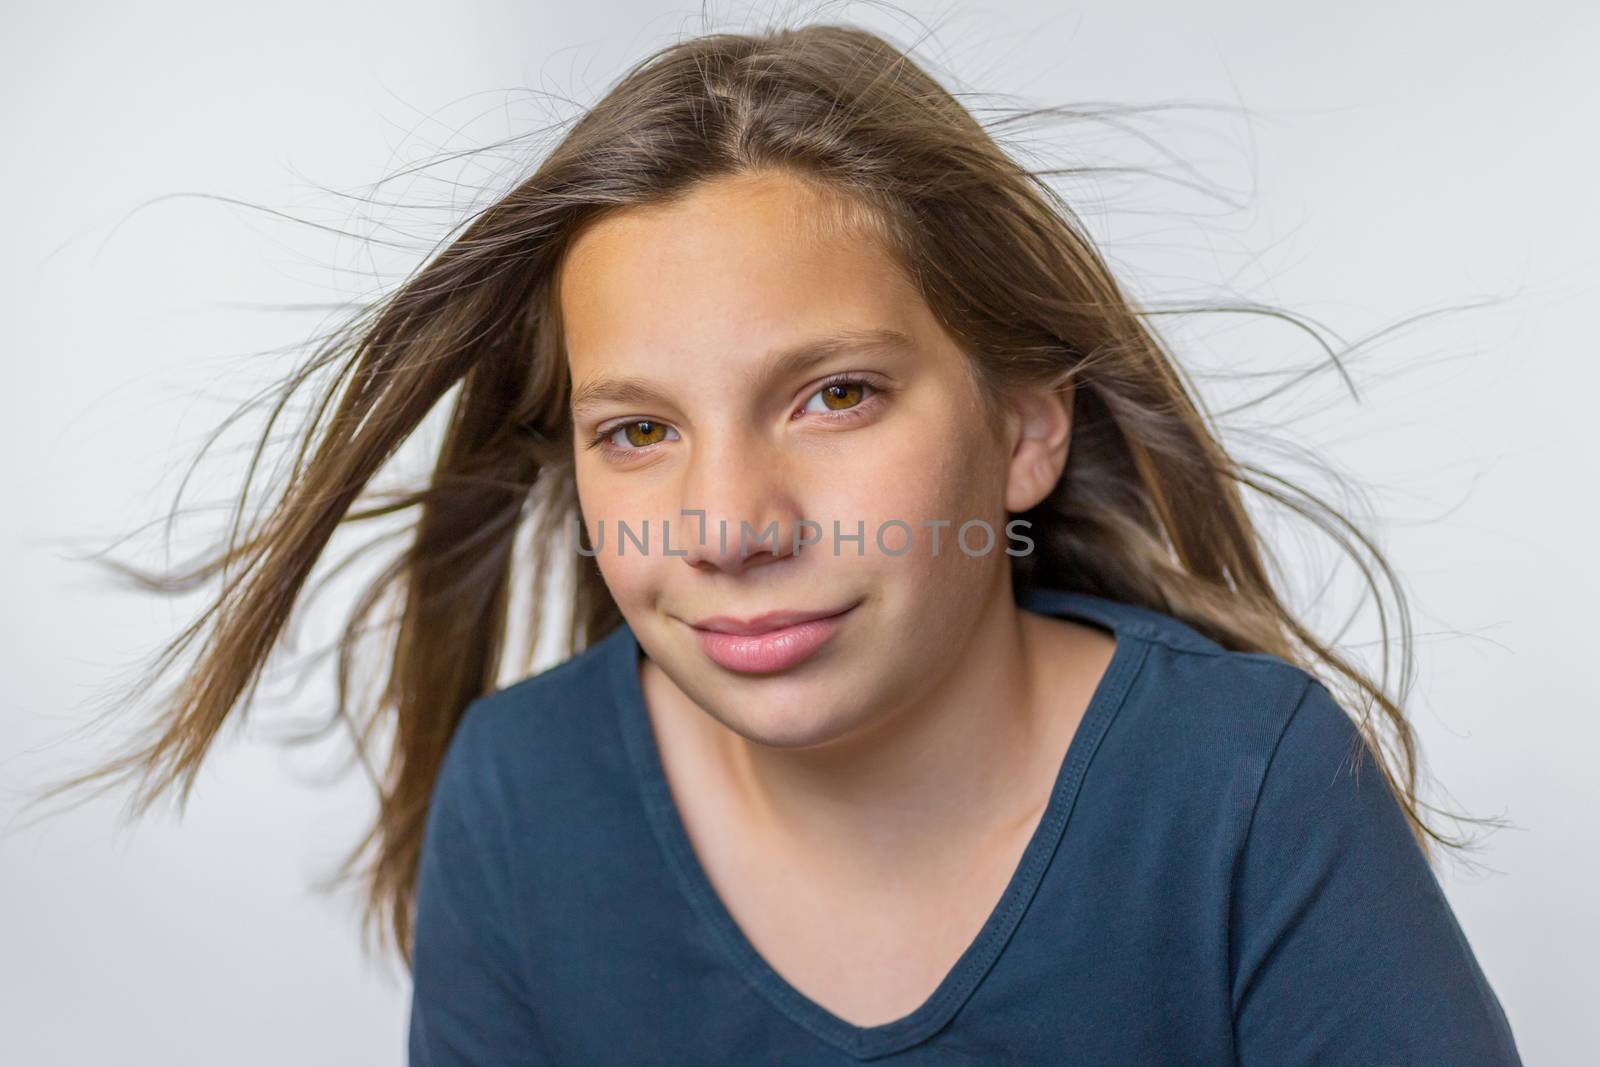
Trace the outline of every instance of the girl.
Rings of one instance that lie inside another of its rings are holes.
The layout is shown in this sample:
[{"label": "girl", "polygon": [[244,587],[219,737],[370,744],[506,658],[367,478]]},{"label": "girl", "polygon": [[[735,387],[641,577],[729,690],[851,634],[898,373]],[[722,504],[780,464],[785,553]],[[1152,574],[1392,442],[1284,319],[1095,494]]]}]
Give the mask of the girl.
[{"label": "girl", "polygon": [[[341,523],[395,511],[356,508],[357,497],[435,405],[458,388],[431,484],[401,502],[418,510],[413,543],[360,605],[346,644],[391,587],[404,595],[387,685],[368,723],[394,729],[368,870],[369,918],[384,914],[415,979],[408,1038],[414,1066],[630,1063],[1517,1064],[1509,1025],[1431,871],[1409,727],[1382,687],[1314,638],[1285,608],[1241,486],[1337,523],[1339,516],[1227,455],[1180,373],[1061,202],[907,56],[866,31],[817,26],[754,36],[710,34],[649,56],[577,123],[535,172],[287,385],[343,358],[276,509],[188,579],[224,575],[202,657],[151,745],[98,772],[142,770],[156,791],[191,778],[223,719],[247,693],[330,537]],[[515,582],[530,563],[536,609],[556,575],[571,573],[564,663],[496,690]],[[1362,713],[1348,715],[1317,669],[1361,695]]]}]

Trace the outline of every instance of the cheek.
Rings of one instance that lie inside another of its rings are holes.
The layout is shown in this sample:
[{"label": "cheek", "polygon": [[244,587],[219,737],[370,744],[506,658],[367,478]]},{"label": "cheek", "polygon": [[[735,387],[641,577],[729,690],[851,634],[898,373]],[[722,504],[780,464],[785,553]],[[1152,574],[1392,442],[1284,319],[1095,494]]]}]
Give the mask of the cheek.
[{"label": "cheek", "polygon": [[[947,543],[951,532],[969,519],[982,518],[992,522],[1004,509],[1004,482],[995,473],[994,447],[980,440],[973,433],[923,429],[928,426],[947,427],[955,424],[949,419],[937,421],[904,420],[904,428],[874,436],[869,446],[851,452],[846,468],[834,466],[817,473],[803,499],[805,516],[821,524],[825,537],[831,537],[833,519],[840,521],[841,533],[855,533],[858,520],[864,525],[867,554],[875,553],[875,533],[882,524],[896,520],[908,523],[920,544],[933,535],[922,523],[934,520],[949,521],[941,540]],[[906,543],[906,530],[892,526],[884,531],[884,543],[893,550]],[[853,545],[846,545],[847,554],[855,552]]]},{"label": "cheek", "polygon": [[[646,513],[640,510],[638,498],[624,492],[620,481],[595,472],[582,470],[581,460],[575,483],[577,497],[588,539],[588,551],[593,552],[598,542],[601,550],[589,560],[597,566],[614,600],[625,612],[647,599],[654,559],[632,551],[619,556],[617,549],[619,521],[624,521],[635,530],[640,530]],[[650,523],[653,539],[660,521],[652,517]],[[604,523],[603,541],[600,526],[602,519]]]},{"label": "cheek", "polygon": [[619,558],[608,548],[596,560],[604,582],[613,599],[625,615],[631,616],[649,600],[650,583],[648,574],[642,570],[640,564],[650,562],[634,556]]}]

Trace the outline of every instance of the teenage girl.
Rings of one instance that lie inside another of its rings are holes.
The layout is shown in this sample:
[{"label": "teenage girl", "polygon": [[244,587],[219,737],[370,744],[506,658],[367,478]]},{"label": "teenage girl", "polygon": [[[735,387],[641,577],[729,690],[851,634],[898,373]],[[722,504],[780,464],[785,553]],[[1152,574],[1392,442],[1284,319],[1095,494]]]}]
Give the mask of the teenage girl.
[{"label": "teenage girl", "polygon": [[[1378,684],[1309,633],[1283,605],[1243,488],[1337,521],[1331,510],[1226,454],[1193,393],[1063,203],[925,73],[877,35],[816,25],[758,36],[706,35],[652,54],[577,122],[535,171],[315,361],[340,370],[275,510],[204,573],[226,575],[202,657],[158,739],[126,761],[164,784],[191,778],[223,718],[247,692],[336,527],[396,508],[357,508],[362,490],[441,400],[453,405],[431,483],[400,502],[417,510],[414,541],[360,607],[366,615],[391,591],[403,604],[385,688],[369,720],[393,733],[367,887],[415,978],[408,1037],[414,1067],[535,1064],[1478,1064],[1518,1063],[1508,1023],[1429,866],[1439,835],[1422,820],[1407,720]],[[497,689],[509,623],[534,627],[560,603],[567,660]],[[511,618],[514,589],[528,583],[535,619]]]}]

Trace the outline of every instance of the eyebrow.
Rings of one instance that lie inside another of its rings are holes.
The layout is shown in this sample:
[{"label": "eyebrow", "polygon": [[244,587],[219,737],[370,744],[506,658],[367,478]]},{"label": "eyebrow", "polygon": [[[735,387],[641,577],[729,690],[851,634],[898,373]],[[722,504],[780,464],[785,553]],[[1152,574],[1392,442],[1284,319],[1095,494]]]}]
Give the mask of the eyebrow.
[{"label": "eyebrow", "polygon": [[[895,329],[874,329],[842,331],[769,352],[753,371],[753,380],[761,385],[782,374],[796,375],[842,353],[881,354],[904,353],[916,347],[911,338]],[[574,390],[570,405],[575,420],[592,408],[607,403],[642,405],[665,401],[666,397],[650,380],[634,376],[622,377],[597,376]]]}]

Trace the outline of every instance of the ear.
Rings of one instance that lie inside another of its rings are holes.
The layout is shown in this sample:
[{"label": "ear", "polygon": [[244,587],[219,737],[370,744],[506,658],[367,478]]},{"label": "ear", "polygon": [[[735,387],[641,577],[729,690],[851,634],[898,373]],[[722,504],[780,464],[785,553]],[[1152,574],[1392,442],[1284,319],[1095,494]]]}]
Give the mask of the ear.
[{"label": "ear", "polygon": [[1019,513],[1036,506],[1054,490],[1064,470],[1070,441],[1075,384],[1069,380],[1064,384],[1027,387],[1010,394],[1006,421],[1009,461],[1005,507],[1008,512]]}]

